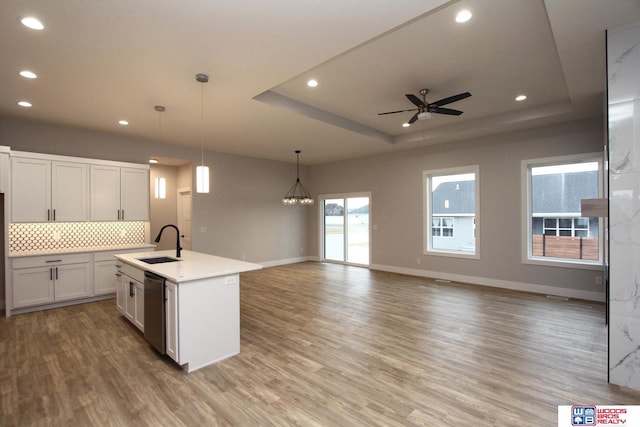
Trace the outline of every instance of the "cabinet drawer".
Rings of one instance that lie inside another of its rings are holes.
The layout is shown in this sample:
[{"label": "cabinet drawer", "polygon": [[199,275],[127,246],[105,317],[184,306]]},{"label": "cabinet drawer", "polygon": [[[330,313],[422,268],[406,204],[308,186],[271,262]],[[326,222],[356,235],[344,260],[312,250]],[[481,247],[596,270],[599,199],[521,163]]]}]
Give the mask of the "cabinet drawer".
[{"label": "cabinet drawer", "polygon": [[91,252],[86,254],[54,255],[23,257],[12,259],[12,268],[17,269],[37,267],[45,267],[65,264],[88,263],[92,262],[92,256]]},{"label": "cabinet drawer", "polygon": [[120,262],[118,263],[123,265],[117,269],[122,273],[135,280],[141,283],[144,283],[144,271],[137,268],[126,263]]}]

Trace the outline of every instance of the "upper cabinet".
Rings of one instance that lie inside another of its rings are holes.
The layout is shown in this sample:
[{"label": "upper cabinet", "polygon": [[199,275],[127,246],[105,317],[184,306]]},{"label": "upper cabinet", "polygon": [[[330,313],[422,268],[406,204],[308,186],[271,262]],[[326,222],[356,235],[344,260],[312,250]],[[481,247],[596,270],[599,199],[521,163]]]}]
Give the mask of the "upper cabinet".
[{"label": "upper cabinet", "polygon": [[89,220],[89,168],[87,164],[44,159],[40,158],[11,157],[11,190],[12,198],[11,217],[13,222],[46,222],[57,221],[61,222],[84,221]]},{"label": "upper cabinet", "polygon": [[134,168],[103,165],[91,165],[91,220],[98,221],[124,220],[129,221],[147,221],[149,217],[149,168]]},{"label": "upper cabinet", "polygon": [[11,221],[15,223],[34,222],[50,222],[113,221],[121,220],[132,221],[149,221],[149,166],[144,165],[23,152],[11,152]]}]

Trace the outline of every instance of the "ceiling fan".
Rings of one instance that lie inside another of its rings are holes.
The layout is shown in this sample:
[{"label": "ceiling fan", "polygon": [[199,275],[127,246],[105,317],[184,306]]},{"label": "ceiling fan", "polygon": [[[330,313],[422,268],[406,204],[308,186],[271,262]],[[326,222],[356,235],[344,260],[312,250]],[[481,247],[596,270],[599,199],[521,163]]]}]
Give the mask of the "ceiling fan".
[{"label": "ceiling fan", "polygon": [[377,115],[384,115],[412,111],[417,111],[407,123],[412,124],[419,119],[428,119],[432,113],[451,115],[460,115],[464,113],[458,110],[446,108],[442,108],[442,106],[464,99],[471,96],[471,93],[467,92],[462,93],[439,100],[432,103],[426,103],[426,96],[429,92],[429,89],[422,89],[419,93],[423,96],[422,100],[412,94],[408,94],[404,95],[418,108],[380,113]]}]

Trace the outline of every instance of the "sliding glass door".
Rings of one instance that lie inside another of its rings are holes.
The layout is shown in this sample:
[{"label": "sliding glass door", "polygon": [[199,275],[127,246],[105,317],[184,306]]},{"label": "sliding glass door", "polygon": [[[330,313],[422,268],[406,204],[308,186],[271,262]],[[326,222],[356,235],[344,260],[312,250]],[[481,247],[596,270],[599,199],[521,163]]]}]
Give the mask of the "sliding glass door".
[{"label": "sliding glass door", "polygon": [[362,265],[370,265],[370,236],[369,215],[370,195],[357,193],[353,195],[347,195],[338,197],[330,196],[322,199],[321,207],[323,216],[322,228],[323,244],[323,260]]}]

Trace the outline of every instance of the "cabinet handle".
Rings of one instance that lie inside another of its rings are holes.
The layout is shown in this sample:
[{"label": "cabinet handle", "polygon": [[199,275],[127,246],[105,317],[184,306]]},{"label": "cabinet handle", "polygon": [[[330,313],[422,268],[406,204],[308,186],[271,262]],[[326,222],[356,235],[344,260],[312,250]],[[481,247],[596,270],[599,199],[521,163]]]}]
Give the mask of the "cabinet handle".
[{"label": "cabinet handle", "polygon": [[130,281],[129,283],[130,289],[129,295],[130,297],[134,297],[135,295],[135,288],[134,283]]},{"label": "cabinet handle", "polygon": [[59,259],[55,259],[57,260],[48,260],[44,262],[49,263],[61,262],[61,260]]},{"label": "cabinet handle", "polygon": [[117,273],[115,274],[117,277],[121,277],[123,275],[121,273]]},{"label": "cabinet handle", "polygon": [[125,212],[123,208],[122,210],[122,220],[126,219],[125,218]]},{"label": "cabinet handle", "polygon": [[122,219],[120,217],[120,209],[118,209],[117,214],[117,218],[118,220]]},{"label": "cabinet handle", "polygon": [[50,281],[54,280],[53,279],[53,268],[50,268]]},{"label": "cabinet handle", "polygon": [[51,219],[51,210],[49,209],[47,209],[47,221],[50,221]]},{"label": "cabinet handle", "polygon": [[53,209],[53,221],[56,221],[56,209]]},{"label": "cabinet handle", "polygon": [[55,279],[58,280],[58,267],[55,267]]}]

